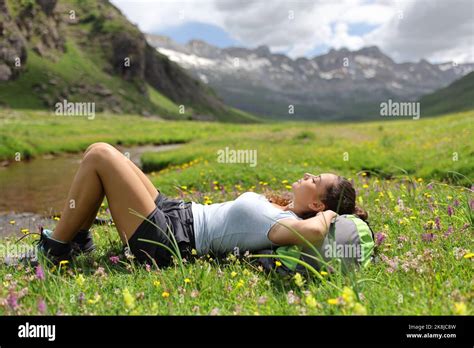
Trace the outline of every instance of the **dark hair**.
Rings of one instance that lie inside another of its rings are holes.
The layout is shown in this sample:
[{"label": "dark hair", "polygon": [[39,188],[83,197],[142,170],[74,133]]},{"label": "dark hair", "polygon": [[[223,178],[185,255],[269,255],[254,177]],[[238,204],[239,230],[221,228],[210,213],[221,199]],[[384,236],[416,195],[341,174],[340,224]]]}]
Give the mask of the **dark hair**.
[{"label": "dark hair", "polygon": [[[327,190],[325,198],[321,200],[325,204],[326,208],[332,210],[340,215],[345,214],[354,214],[366,222],[368,218],[368,213],[363,209],[355,205],[356,199],[356,194],[351,182],[341,176],[337,176],[336,182]],[[286,206],[291,202],[291,198],[287,192],[285,195],[279,195],[267,190],[265,193],[266,198],[271,202],[282,206]],[[301,218],[306,219],[315,216],[316,213],[312,212]]]},{"label": "dark hair", "polygon": [[368,220],[368,213],[363,209],[357,206],[356,205],[356,195],[355,190],[350,181],[341,176],[338,176],[335,183],[327,189],[326,196],[322,200],[326,207],[326,209],[329,209],[339,214],[339,215],[346,214],[354,214],[364,221]]}]

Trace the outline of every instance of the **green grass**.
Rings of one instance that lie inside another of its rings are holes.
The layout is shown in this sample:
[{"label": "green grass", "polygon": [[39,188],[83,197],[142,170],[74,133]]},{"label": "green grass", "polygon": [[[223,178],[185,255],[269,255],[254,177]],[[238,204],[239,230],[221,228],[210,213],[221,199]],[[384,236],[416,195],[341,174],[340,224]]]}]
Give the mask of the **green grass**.
[{"label": "green grass", "polygon": [[184,118],[192,114],[187,110],[185,110],[184,114],[179,114],[179,106],[172,101],[168,98],[161,94],[155,89],[148,85],[147,86],[148,93],[151,102],[159,106],[169,114],[180,117]]},{"label": "green grass", "polygon": [[[151,174],[152,182],[169,196],[210,203],[233,199],[244,191],[287,190],[286,186],[307,171],[315,173],[334,171],[353,179],[358,192],[357,202],[369,212],[371,225],[381,242],[377,249],[377,261],[367,269],[345,275],[335,272],[324,276],[324,281],[285,279],[266,274],[249,264],[249,259],[217,261],[204,256],[196,261],[161,269],[140,267],[122,256],[118,264],[113,264],[109,258],[120,253],[120,242],[114,227],[94,227],[93,232],[98,249],[95,255],[79,258],[76,264],[54,269],[45,266],[45,280],[37,279],[34,269],[0,267],[0,314],[39,314],[38,301],[46,301],[46,314],[263,314],[349,314],[428,315],[473,314],[472,244],[473,196],[471,189],[473,173],[472,112],[416,121],[326,124],[308,123],[287,123],[250,125],[180,122],[158,122],[133,116],[117,117],[99,114],[94,120],[60,118],[37,112],[15,112],[3,110],[1,114],[0,154],[7,159],[16,151],[29,151],[33,155],[50,152],[83,150],[91,141],[133,143],[187,141],[185,146],[169,152],[145,155],[143,159]],[[257,149],[258,165],[253,168],[245,164],[216,163],[216,151],[226,147],[238,149]]]}]

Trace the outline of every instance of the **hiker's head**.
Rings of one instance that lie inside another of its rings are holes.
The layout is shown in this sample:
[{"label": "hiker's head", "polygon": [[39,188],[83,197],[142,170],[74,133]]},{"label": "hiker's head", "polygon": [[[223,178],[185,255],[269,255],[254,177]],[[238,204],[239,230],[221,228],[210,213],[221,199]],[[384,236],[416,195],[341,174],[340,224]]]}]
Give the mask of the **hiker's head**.
[{"label": "hiker's head", "polygon": [[302,216],[313,216],[317,213],[326,210],[332,210],[339,214],[355,214],[363,220],[367,219],[367,213],[362,209],[355,206],[356,194],[351,182],[341,176],[330,173],[325,173],[318,175],[313,175],[309,173],[305,173],[304,177],[292,184],[292,190],[294,195],[293,199],[293,203],[295,210],[303,212]]}]

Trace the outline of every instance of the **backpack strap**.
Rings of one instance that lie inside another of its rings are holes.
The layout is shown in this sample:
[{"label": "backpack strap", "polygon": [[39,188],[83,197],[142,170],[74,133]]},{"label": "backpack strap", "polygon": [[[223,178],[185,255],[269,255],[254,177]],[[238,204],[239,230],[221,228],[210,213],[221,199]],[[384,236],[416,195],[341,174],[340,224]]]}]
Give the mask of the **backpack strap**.
[{"label": "backpack strap", "polygon": [[344,215],[349,219],[355,224],[358,234],[360,242],[362,257],[360,263],[363,267],[367,267],[370,263],[371,258],[374,250],[375,245],[372,232],[368,224],[358,217],[354,215]]}]

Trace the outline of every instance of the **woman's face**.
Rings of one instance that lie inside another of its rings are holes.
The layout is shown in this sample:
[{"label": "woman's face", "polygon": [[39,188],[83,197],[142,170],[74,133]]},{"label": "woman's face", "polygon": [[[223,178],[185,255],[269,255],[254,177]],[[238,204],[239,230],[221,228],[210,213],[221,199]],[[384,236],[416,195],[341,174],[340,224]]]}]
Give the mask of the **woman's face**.
[{"label": "woman's face", "polygon": [[324,211],[326,207],[322,201],[325,198],[327,190],[336,182],[337,176],[330,173],[326,173],[315,175],[306,172],[303,177],[292,184],[292,189],[294,196],[293,203],[295,208],[301,211]]}]

